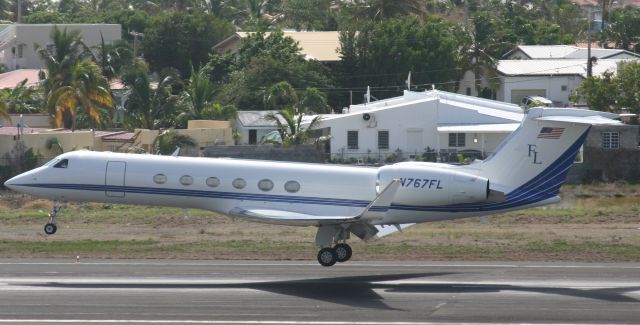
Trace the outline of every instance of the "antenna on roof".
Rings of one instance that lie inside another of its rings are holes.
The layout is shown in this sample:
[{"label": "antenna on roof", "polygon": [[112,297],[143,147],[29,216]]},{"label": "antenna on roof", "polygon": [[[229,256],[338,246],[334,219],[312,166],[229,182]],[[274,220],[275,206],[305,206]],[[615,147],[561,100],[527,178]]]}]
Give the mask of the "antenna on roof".
[{"label": "antenna on roof", "polygon": [[365,103],[369,103],[370,101],[371,96],[370,92],[370,88],[371,87],[367,86],[367,91],[365,95]]},{"label": "antenna on roof", "polygon": [[435,90],[435,84],[432,84],[431,86],[431,90]]}]

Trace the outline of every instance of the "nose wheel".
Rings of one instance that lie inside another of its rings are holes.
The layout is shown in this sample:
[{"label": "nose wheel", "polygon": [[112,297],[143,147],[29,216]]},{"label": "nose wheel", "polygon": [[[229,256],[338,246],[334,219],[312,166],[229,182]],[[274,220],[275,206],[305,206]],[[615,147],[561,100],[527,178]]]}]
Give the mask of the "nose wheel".
[{"label": "nose wheel", "polygon": [[61,206],[58,205],[56,201],[53,201],[53,205],[51,210],[49,214],[49,219],[48,223],[44,226],[44,230],[47,235],[51,235],[56,233],[57,229],[56,220],[57,215],[61,209]]}]

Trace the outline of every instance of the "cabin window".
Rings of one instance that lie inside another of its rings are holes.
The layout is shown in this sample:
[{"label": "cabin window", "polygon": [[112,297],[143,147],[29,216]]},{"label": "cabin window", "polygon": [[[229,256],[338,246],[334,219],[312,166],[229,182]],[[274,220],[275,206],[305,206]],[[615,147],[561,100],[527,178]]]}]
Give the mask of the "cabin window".
[{"label": "cabin window", "polygon": [[186,175],[183,176],[179,178],[181,179],[179,180],[182,185],[188,186],[192,184],[193,184],[193,180],[192,176]]},{"label": "cabin window", "polygon": [[162,184],[166,183],[167,179],[167,176],[163,174],[156,174],[155,176],[154,174],[153,181],[157,184]]},{"label": "cabin window", "polygon": [[215,177],[210,177],[206,179],[206,182],[207,186],[212,187],[216,187],[220,185],[220,181],[219,178]]},{"label": "cabin window", "polygon": [[274,185],[272,181],[268,179],[262,179],[264,180],[260,180],[258,184],[258,188],[263,191],[269,191],[273,189]]},{"label": "cabin window", "polygon": [[62,159],[53,166],[55,168],[67,168],[68,166],[68,159]]},{"label": "cabin window", "polygon": [[289,181],[285,183],[284,187],[287,192],[292,193],[298,192],[300,189],[300,184],[296,181]]},{"label": "cabin window", "polygon": [[238,189],[244,189],[242,188],[246,187],[246,181],[242,178],[235,178],[232,183],[233,187],[237,188]]}]

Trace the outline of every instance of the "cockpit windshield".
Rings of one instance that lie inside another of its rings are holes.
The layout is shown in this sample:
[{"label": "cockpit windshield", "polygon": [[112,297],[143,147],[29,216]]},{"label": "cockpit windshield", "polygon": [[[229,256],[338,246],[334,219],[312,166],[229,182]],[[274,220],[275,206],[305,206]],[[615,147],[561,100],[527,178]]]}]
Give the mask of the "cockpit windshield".
[{"label": "cockpit windshield", "polygon": [[67,168],[68,166],[68,159],[63,159],[53,165],[54,168]]},{"label": "cockpit windshield", "polygon": [[43,166],[48,167],[53,165],[60,161],[61,160],[57,158],[53,158],[55,159],[52,159],[43,165]]}]

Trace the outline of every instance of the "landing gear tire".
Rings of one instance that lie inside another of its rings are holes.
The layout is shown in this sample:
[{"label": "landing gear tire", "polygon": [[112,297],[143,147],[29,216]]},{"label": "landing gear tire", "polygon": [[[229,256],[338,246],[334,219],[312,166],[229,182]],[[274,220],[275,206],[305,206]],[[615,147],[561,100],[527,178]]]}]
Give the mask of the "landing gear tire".
[{"label": "landing gear tire", "polygon": [[44,230],[47,235],[51,235],[56,233],[57,230],[57,226],[56,225],[52,223],[49,223],[44,226]]},{"label": "landing gear tire", "polygon": [[348,261],[352,256],[352,250],[351,248],[348,244],[344,243],[340,243],[342,244],[337,244],[334,248],[335,251],[337,256],[337,262],[341,262],[340,263]]},{"label": "landing gear tire", "polygon": [[332,248],[324,248],[319,251],[317,258],[319,263],[323,266],[327,267],[332,266],[338,261],[338,257],[336,251]]}]

